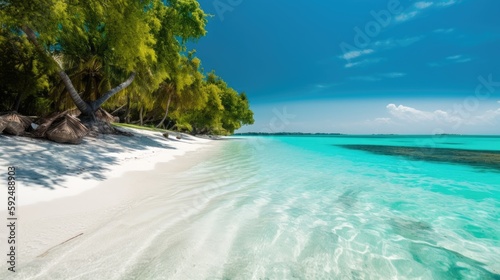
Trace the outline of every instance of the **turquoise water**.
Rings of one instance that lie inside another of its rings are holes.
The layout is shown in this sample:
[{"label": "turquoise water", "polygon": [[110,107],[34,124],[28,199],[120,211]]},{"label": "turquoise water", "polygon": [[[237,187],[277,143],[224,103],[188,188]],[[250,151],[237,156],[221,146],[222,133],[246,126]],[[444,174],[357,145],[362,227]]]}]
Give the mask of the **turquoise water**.
[{"label": "turquoise water", "polygon": [[145,194],[122,206],[111,210],[114,218],[91,228],[82,229],[83,235],[73,241],[54,247],[48,255],[20,262],[19,271],[14,279],[336,279],[500,279],[500,169],[498,165],[500,137],[355,137],[243,137],[222,141],[209,152],[211,157],[185,169],[171,171],[172,165],[159,166],[153,173],[137,172],[138,179],[150,176],[157,185],[143,186]]},{"label": "turquoise water", "polygon": [[[447,136],[437,137],[345,137],[244,137],[227,141],[220,155],[191,171],[190,178],[183,178],[188,183],[209,170],[211,178],[216,178],[210,185],[200,186],[204,190],[193,203],[196,214],[190,221],[190,228],[193,232],[192,242],[197,242],[201,249],[190,259],[185,259],[187,270],[180,270],[171,276],[187,275],[199,279],[500,279],[500,169],[457,163],[416,160],[401,156],[390,156],[348,149],[338,145],[354,144],[500,151],[500,138]],[[207,227],[217,227],[207,232]],[[208,254],[210,261],[203,260]]]}]

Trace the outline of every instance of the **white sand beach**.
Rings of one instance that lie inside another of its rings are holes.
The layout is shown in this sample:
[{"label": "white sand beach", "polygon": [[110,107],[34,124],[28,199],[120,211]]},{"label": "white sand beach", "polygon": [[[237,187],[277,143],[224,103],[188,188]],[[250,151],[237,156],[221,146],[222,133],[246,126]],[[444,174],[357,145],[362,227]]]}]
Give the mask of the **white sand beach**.
[{"label": "white sand beach", "polygon": [[[67,279],[67,273],[58,276],[54,264],[72,266],[63,261],[64,256],[49,255],[62,244],[83,240],[90,235],[95,234],[107,236],[111,240],[90,239],[76,247],[91,254],[103,246],[99,242],[110,242],[119,247],[127,246],[131,239],[119,240],[123,232],[115,227],[107,230],[102,229],[103,225],[119,220],[123,222],[128,218],[116,218],[129,212],[137,214],[137,220],[142,216],[154,215],[155,209],[135,209],[139,202],[154,198],[157,191],[174,193],[178,190],[168,188],[170,178],[177,172],[190,168],[215,152],[220,145],[215,141],[185,135],[179,140],[171,136],[168,140],[158,132],[128,129],[133,133],[133,137],[110,135],[102,135],[97,138],[86,138],[81,145],[65,145],[42,140],[20,137],[0,136],[0,164],[5,183],[8,166],[15,166],[17,191],[16,204],[17,227],[16,238],[16,266],[18,270],[15,274],[5,274],[6,268],[5,261],[0,275],[15,279]],[[7,217],[7,188],[3,188],[0,203],[0,212],[2,217]],[[9,235],[4,225],[0,231],[2,238],[0,250],[4,256],[8,249],[8,245],[3,238]],[[172,217],[180,217],[176,212],[176,205],[169,205],[172,209]],[[104,259],[107,252],[100,252]],[[31,264],[23,272],[26,263]],[[140,230],[132,235],[141,234]]]},{"label": "white sand beach", "polygon": [[87,137],[81,145],[75,145],[61,144],[49,141],[24,137],[10,137],[2,134],[1,139],[0,154],[1,152],[0,164],[7,173],[7,166],[15,166],[19,178],[17,184],[21,186],[18,193],[19,198],[18,205],[26,205],[77,194],[90,189],[111,178],[118,177],[129,171],[151,170],[158,162],[167,162],[190,151],[196,150],[207,145],[212,141],[183,134],[183,138],[179,140],[172,135],[168,140],[158,132],[126,128],[135,135],[131,137],[112,135],[101,135],[97,138]]}]

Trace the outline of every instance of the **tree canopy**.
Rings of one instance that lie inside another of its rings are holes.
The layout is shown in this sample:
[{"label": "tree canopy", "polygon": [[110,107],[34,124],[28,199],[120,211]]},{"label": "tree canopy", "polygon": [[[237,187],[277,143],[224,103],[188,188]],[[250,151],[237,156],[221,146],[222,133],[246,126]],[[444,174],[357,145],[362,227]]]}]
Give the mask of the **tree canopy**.
[{"label": "tree canopy", "polygon": [[[117,0],[111,1],[89,0],[85,1],[71,0],[36,0],[30,1],[9,0],[0,2],[0,41],[1,51],[0,88],[2,96],[1,110],[16,110],[31,114],[43,114],[77,107],[83,114],[91,116],[102,106],[126,116],[122,119],[177,128],[194,132],[231,133],[242,125],[252,123],[253,117],[245,94],[239,94],[213,73],[206,76],[194,51],[187,52],[186,43],[190,40],[197,40],[206,34],[205,26],[208,18],[196,0],[151,0],[139,1]],[[27,98],[36,104],[28,105]]]}]

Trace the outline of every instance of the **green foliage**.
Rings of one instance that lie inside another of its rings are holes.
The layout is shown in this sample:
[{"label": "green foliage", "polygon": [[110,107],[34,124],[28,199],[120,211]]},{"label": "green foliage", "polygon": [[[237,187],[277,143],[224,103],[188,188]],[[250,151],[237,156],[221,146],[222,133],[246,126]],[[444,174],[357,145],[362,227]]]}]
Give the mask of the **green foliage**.
[{"label": "green foliage", "polygon": [[138,129],[150,131],[159,132],[166,132],[166,130],[162,129],[158,129],[154,127],[148,126],[142,126],[130,124],[122,123],[115,123],[114,126],[121,127]]},{"label": "green foliage", "polygon": [[235,130],[246,124],[253,124],[253,113],[250,109],[248,99],[244,93],[238,94],[234,89],[229,87],[224,81],[213,72],[208,75],[202,86],[202,91],[206,96],[207,99],[202,108],[194,108],[179,117],[182,123],[186,123],[190,124],[193,133],[210,133],[227,135],[234,133]]},{"label": "green foliage", "polygon": [[[26,113],[37,112],[49,109],[50,102],[41,94],[38,97],[37,94],[46,92],[49,86],[47,71],[39,59],[32,45],[25,38],[17,36],[8,29],[0,27],[0,94],[2,97],[0,103],[0,111],[19,110]],[[32,109],[28,111],[24,108],[29,106]]]},{"label": "green foliage", "polygon": [[[205,76],[200,61],[195,55],[195,51],[187,52],[185,44],[189,40],[196,40],[206,34],[207,15],[202,10],[197,0],[148,0],[140,1],[118,0],[109,1],[93,0],[33,0],[29,1],[8,0],[0,2],[0,20],[1,24],[0,43],[0,89],[2,93],[1,110],[9,110],[19,105],[29,113],[46,114],[49,107],[53,110],[63,110],[75,107],[75,96],[89,103],[105,96],[108,91],[128,78],[132,72],[136,73],[133,83],[109,99],[103,106],[111,110],[125,106],[121,112],[131,119],[152,124],[166,119],[178,129],[199,133],[230,134],[243,125],[253,123],[253,116],[246,95],[238,93],[212,72]],[[69,98],[67,86],[56,74],[61,68],[68,75],[76,92],[72,91],[73,98]],[[23,30],[35,31],[37,43],[31,38],[29,42]]]},{"label": "green foliage", "polygon": [[[137,72],[141,92],[151,92],[166,78],[172,69],[185,41],[198,38],[205,34],[206,15],[195,0],[175,0],[165,2],[158,0],[135,1],[121,0],[108,1],[92,0],[85,1],[61,0],[36,0],[32,1],[6,1],[5,7],[0,14],[2,21],[12,28],[20,31],[25,25],[38,33],[38,41],[52,56],[57,58],[72,80],[77,91],[83,93],[82,98],[86,100],[94,100],[103,94],[111,87],[123,81],[133,72]],[[60,100],[59,104],[68,103]]]}]

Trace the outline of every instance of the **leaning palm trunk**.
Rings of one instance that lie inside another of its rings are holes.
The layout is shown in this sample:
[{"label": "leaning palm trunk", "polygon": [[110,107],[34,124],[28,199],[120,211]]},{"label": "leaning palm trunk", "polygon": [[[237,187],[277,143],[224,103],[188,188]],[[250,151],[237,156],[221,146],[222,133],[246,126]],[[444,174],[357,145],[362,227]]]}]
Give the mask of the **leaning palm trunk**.
[{"label": "leaning palm trunk", "polygon": [[88,115],[92,115],[93,113],[91,109],[88,105],[80,96],[74,87],[69,77],[65,72],[65,71],[61,69],[61,70],[57,72],[63,82],[71,98],[77,107],[83,114]]},{"label": "leaning palm trunk", "polygon": [[45,50],[39,43],[36,36],[35,32],[28,26],[25,25],[21,28],[26,35],[27,35],[28,39],[35,47],[41,54],[48,58],[53,65],[57,66],[59,76],[63,82],[71,98],[77,107],[82,113],[85,116],[89,116],[92,122],[96,121],[95,120],[95,112],[99,109],[101,105],[114,95],[127,87],[131,84],[135,77],[135,72],[132,72],[128,79],[122,83],[107,92],[102,96],[96,100],[92,102],[88,103],[83,100],[76,90],[72,82],[69,77],[63,69],[61,65],[48,53]]},{"label": "leaning palm trunk", "polygon": [[139,116],[140,126],[143,126],[143,108],[142,106],[140,107]]},{"label": "leaning palm trunk", "polygon": [[59,76],[63,82],[70,96],[77,107],[81,112],[86,114],[91,112],[91,111],[88,105],[80,96],[74,87],[69,77],[56,60],[49,54],[45,50],[39,43],[35,33],[31,28],[26,25],[22,27],[23,32],[27,35],[28,39],[42,55],[50,60],[52,64],[57,66],[58,71],[57,72]]},{"label": "leaning palm trunk", "polygon": [[163,125],[167,117],[169,110],[169,108],[171,100],[173,94],[171,93],[170,93],[167,103],[166,110],[163,118],[160,123],[156,126],[157,128]]},{"label": "leaning palm trunk", "polygon": [[130,76],[123,82],[114,88],[105,93],[105,94],[96,100],[90,103],[90,106],[94,113],[97,109],[98,109],[111,97],[127,87],[132,83],[135,78],[136,74],[135,72],[132,72]]}]

